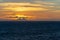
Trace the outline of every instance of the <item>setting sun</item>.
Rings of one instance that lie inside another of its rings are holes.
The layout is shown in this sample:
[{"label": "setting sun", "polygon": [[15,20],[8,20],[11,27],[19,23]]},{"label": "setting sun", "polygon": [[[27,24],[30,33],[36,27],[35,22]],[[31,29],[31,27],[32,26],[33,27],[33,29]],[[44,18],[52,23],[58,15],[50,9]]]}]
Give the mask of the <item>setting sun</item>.
[{"label": "setting sun", "polygon": [[15,15],[18,17],[26,17],[28,16],[22,15]]},{"label": "setting sun", "polygon": [[22,20],[29,21],[35,16],[31,16],[21,15],[15,15],[16,17],[17,22],[19,19],[19,21],[21,20],[24,21]]}]

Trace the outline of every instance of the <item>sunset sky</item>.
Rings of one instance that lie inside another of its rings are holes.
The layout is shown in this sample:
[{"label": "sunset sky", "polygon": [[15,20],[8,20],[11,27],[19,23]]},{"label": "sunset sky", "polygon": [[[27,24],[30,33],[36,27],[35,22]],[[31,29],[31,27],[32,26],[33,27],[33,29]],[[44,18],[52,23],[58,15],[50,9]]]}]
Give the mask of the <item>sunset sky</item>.
[{"label": "sunset sky", "polygon": [[60,0],[0,0],[0,21],[8,21],[13,20],[11,21],[15,20],[19,19],[16,17],[28,17],[26,19],[30,21],[60,21]]}]

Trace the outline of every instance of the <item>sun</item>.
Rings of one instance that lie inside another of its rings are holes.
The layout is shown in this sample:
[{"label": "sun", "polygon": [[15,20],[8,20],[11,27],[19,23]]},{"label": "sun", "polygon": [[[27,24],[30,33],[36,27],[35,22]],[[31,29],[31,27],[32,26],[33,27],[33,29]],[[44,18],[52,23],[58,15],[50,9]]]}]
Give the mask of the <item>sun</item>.
[{"label": "sun", "polygon": [[28,16],[22,15],[15,15],[18,17],[26,17]]},{"label": "sun", "polygon": [[17,20],[20,21],[27,21],[27,16],[23,15],[15,15],[17,16]]},{"label": "sun", "polygon": [[33,18],[33,16],[23,15],[16,15],[17,18],[15,19],[20,21],[21,20],[27,21],[32,19],[30,18]]}]

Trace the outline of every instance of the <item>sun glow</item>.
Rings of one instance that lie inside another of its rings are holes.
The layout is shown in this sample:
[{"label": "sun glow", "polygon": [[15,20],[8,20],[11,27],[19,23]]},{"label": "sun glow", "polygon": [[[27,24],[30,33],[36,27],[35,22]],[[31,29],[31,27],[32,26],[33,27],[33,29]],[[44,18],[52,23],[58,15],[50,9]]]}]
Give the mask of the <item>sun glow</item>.
[{"label": "sun glow", "polygon": [[25,20],[26,21],[31,20],[32,16],[20,15],[14,15],[18,18],[15,19],[18,21],[20,21],[23,20],[21,21]]},{"label": "sun glow", "polygon": [[26,17],[28,16],[22,15],[15,15],[18,17]]},{"label": "sun glow", "polygon": [[40,11],[38,10],[42,11],[46,9],[42,8],[37,7],[39,8],[31,7],[18,7],[12,8],[14,7],[7,7],[9,8],[5,7],[7,8],[3,8],[7,10],[18,11]]}]

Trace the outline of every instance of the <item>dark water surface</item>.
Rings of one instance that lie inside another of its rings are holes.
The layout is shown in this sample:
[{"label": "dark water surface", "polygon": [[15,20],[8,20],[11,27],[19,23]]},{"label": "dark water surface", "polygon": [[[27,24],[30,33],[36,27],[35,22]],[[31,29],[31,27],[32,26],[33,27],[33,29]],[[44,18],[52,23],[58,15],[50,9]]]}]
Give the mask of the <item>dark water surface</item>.
[{"label": "dark water surface", "polygon": [[27,22],[14,21],[2,21],[4,22],[0,22],[0,40],[60,40],[60,21],[33,21],[29,22],[25,21]]}]

